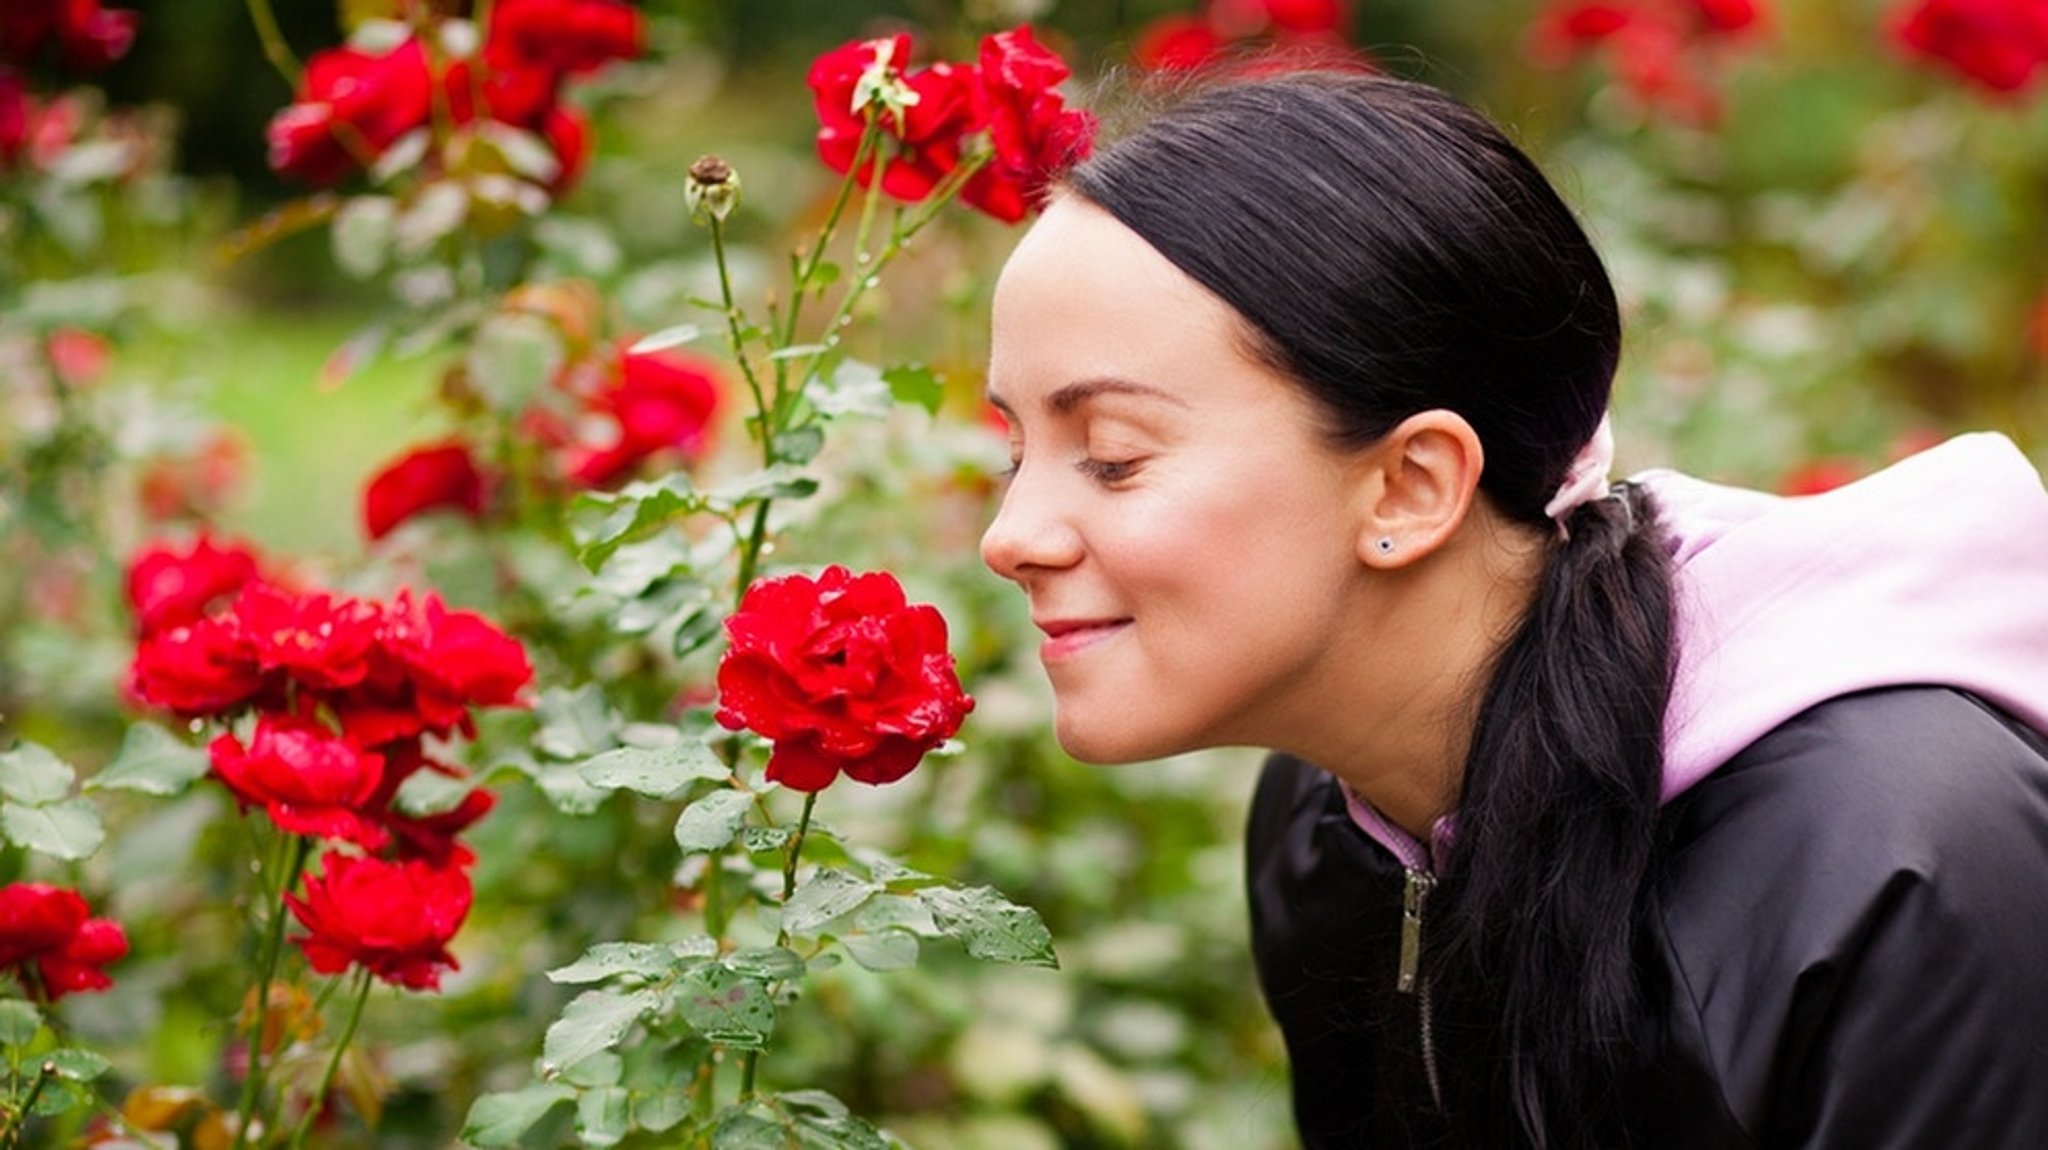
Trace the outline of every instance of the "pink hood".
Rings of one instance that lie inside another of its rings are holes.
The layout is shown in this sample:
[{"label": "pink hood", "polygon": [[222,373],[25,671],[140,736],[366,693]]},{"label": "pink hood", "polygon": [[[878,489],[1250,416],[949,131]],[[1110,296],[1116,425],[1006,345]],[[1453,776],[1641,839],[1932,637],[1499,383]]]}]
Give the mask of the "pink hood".
[{"label": "pink hood", "polygon": [[[1962,435],[1849,485],[1815,496],[1791,498],[1715,484],[1663,469],[1634,476],[1658,498],[1675,561],[1677,667],[1666,727],[1664,801],[1682,793],[1776,726],[1820,702],[1862,689],[1934,683],[1971,691],[2042,731],[2048,731],[2048,495],[2034,466],[2007,438],[1994,434]],[[1351,819],[1408,866],[1425,868],[1453,832],[1454,815],[1439,819],[1428,850],[1345,787]]]},{"label": "pink hood", "polygon": [[1956,438],[1853,484],[1816,496],[1787,498],[1713,484],[1673,472],[1654,471],[1635,477],[1658,497],[1672,542],[1678,599],[1676,684],[1667,719],[1664,799],[1681,793],[1783,721],[1824,700],[1866,688],[1934,683],[1972,691],[2041,730],[2048,730],[2048,499],[2034,465],[2003,435],[1973,434]]}]

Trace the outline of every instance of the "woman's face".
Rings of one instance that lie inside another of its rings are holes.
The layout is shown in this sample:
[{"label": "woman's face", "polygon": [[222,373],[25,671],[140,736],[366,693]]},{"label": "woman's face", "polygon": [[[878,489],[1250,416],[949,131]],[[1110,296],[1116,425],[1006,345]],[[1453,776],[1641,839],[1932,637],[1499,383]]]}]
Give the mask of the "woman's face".
[{"label": "woman's face", "polygon": [[1247,355],[1237,314],[1106,212],[1071,195],[1055,202],[1017,248],[997,285],[989,395],[1008,417],[1015,473],[981,547],[987,565],[1025,590],[1045,639],[1039,651],[1055,692],[1061,745],[1084,761],[1131,761],[1213,745],[1287,745],[1308,724],[1329,723],[1346,663],[1356,664],[1368,573],[1359,558],[1358,459],[1326,444],[1311,399],[1277,372]]}]

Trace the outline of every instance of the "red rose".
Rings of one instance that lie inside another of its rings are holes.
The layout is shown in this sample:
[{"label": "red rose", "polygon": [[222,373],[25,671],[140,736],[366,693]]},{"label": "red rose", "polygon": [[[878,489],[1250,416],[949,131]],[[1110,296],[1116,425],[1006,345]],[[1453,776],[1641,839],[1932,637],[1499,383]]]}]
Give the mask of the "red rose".
[{"label": "red rose", "polygon": [[43,995],[51,1002],[72,991],[103,990],[112,983],[101,967],[126,955],[129,946],[122,928],[111,920],[90,918],[86,902],[76,891],[37,883],[14,883],[0,888],[0,968],[10,969],[32,986],[38,981]]},{"label": "red rose", "polygon": [[142,638],[130,670],[129,689],[139,701],[188,717],[226,714],[256,700],[271,685],[249,644],[244,641],[237,623],[229,616],[211,616],[187,625],[173,626]]},{"label": "red rose", "polygon": [[1060,57],[1038,43],[1028,25],[991,35],[981,41],[978,73],[994,156],[991,163],[963,189],[962,199],[1006,222],[1015,222],[1043,204],[1048,183],[1066,168],[1089,155],[1096,127],[1095,117],[1084,110],[1067,108],[1057,88],[1071,73]]},{"label": "red rose", "polygon": [[364,491],[363,520],[366,533],[372,540],[381,539],[401,524],[426,511],[439,508],[450,508],[472,519],[481,518],[486,504],[486,480],[467,444],[458,440],[412,449],[386,465],[371,478]]},{"label": "red rose", "polygon": [[1345,19],[1347,6],[1339,0],[1212,0],[1209,10],[1210,23],[1220,32],[1233,39],[1246,38],[1273,31],[1297,34],[1320,35],[1336,32]]},{"label": "red rose", "polygon": [[411,38],[381,56],[344,47],[318,53],[309,60],[296,101],[273,117],[266,132],[271,168],[316,185],[330,184],[373,161],[401,135],[427,122],[432,106],[432,78],[423,45]]},{"label": "red rose", "polygon": [[184,551],[162,542],[145,547],[131,559],[126,578],[127,597],[140,634],[150,635],[168,628],[196,624],[207,614],[209,608],[237,594],[245,586],[260,579],[259,561],[251,550],[237,545],[216,546],[212,539],[203,533]]},{"label": "red rose", "polygon": [[474,853],[456,841],[456,836],[482,819],[496,804],[491,791],[476,789],[469,792],[455,808],[432,815],[412,817],[388,808],[383,816],[383,823],[395,837],[400,858],[418,859],[438,869],[465,866],[474,860]]},{"label": "red rose", "polygon": [[540,134],[553,152],[558,164],[558,171],[549,185],[549,191],[559,197],[575,185],[587,164],[591,146],[590,142],[591,130],[588,120],[583,114],[572,108],[558,106],[548,110],[540,125]]},{"label": "red rose", "polygon": [[320,593],[292,593],[261,582],[246,587],[230,607],[239,634],[264,672],[282,671],[302,686],[318,690],[342,689],[361,681],[367,673],[371,649],[377,638],[380,614],[374,606],[363,601]]},{"label": "red rose", "polygon": [[1139,30],[1133,53],[1139,66],[1147,70],[1197,70],[1218,59],[1223,53],[1224,43],[1221,37],[1207,21],[1197,16],[1176,14],[1158,18]]},{"label": "red rose", "polygon": [[465,706],[515,706],[534,672],[522,645],[475,612],[447,609],[438,596],[428,593],[415,604],[409,592],[403,590],[387,609],[378,641],[405,666],[417,689]]},{"label": "red rose", "polygon": [[720,663],[718,722],[729,729],[749,729],[774,741],[766,777],[807,793],[822,790],[842,772],[869,785],[890,782],[910,773],[924,754],[954,734],[974,703],[962,690],[948,652],[945,621],[931,605],[908,605],[897,579],[885,572],[856,575],[832,565],[815,580],[795,574],[752,585],[726,626],[731,645]]},{"label": "red rose", "polygon": [[293,914],[309,933],[291,939],[304,952],[315,971],[333,975],[359,964],[387,983],[414,989],[437,989],[442,972],[459,968],[447,945],[468,913],[472,898],[471,882],[461,870],[434,868],[420,861],[390,862],[329,851],[323,856],[321,873],[306,880],[304,897],[285,896]]},{"label": "red rose", "polygon": [[32,109],[24,80],[19,74],[0,65],[0,172],[13,167],[26,149]]},{"label": "red rose", "polygon": [[2048,4],[2038,0],[1919,0],[1893,13],[1893,36],[1906,50],[1940,61],[1994,92],[2016,93],[2032,85],[2043,63],[2048,61]]},{"label": "red rose", "polygon": [[[916,102],[901,110],[877,109],[883,131],[881,188],[886,194],[909,203],[924,199],[947,174],[958,168],[962,136],[981,128],[974,68],[942,62],[907,73],[911,37],[902,34],[891,38],[849,43],[816,58],[808,77],[820,123],[817,145],[820,158],[837,173],[851,170],[864,129],[866,109],[853,103],[863,76],[878,63],[917,96]],[[875,180],[872,156],[857,176],[863,187],[873,187]]]},{"label": "red rose", "polygon": [[1800,465],[1783,477],[1778,484],[1778,493],[1790,496],[1804,496],[1822,494],[1856,481],[1863,476],[1865,469],[1857,460],[1839,457],[1823,457]]},{"label": "red rose", "polygon": [[1757,25],[1763,18],[1759,0],[1690,0],[1697,17],[1708,32],[1725,34],[1739,32]]},{"label": "red rose", "polygon": [[260,717],[247,749],[232,733],[218,736],[209,747],[214,772],[234,795],[242,809],[260,806],[276,825],[287,832],[350,841],[374,850],[389,842],[388,833],[367,814],[383,780],[384,761],[381,755],[360,750],[316,721],[267,714]]},{"label": "red rose", "polygon": [[98,71],[127,53],[132,44],[139,15],[134,10],[102,8],[98,0],[10,0],[0,3],[0,59],[30,65],[45,42],[54,37],[66,66],[77,71]]},{"label": "red rose", "polygon": [[591,409],[617,423],[618,438],[604,447],[579,446],[568,453],[565,464],[573,480],[588,486],[606,486],[621,479],[653,454],[668,451],[691,459],[702,449],[719,396],[713,364],[678,351],[631,352],[621,343],[612,382],[590,401]]},{"label": "red rose", "polygon": [[641,18],[633,8],[616,0],[499,0],[490,13],[488,56],[504,51],[529,64],[559,73],[586,73],[611,61],[638,57],[643,49],[644,30]]}]

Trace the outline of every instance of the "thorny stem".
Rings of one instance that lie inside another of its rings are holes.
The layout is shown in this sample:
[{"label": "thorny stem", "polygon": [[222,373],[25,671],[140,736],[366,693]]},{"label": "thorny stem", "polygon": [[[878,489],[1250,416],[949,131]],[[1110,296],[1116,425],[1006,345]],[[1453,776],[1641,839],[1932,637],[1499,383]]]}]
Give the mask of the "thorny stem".
[{"label": "thorny stem", "polygon": [[[758,377],[746,352],[742,316],[734,298],[723,233],[723,222],[714,214],[707,213],[723,308],[728,328],[728,341],[734,358],[752,394],[759,420],[759,429],[765,466],[772,466],[776,460],[773,430],[769,423],[765,397]],[[745,579],[740,585],[744,591]]]},{"label": "thorny stem", "polygon": [[[784,859],[781,903],[786,905],[795,892],[796,876],[802,848],[818,796],[817,791],[807,794],[795,831],[787,845]],[[743,1101],[752,1097],[755,1091],[756,1072],[760,1051],[749,1049],[744,1056],[742,1064],[742,1078],[739,1097]],[[787,930],[779,928],[776,943],[777,947],[786,947],[790,940]]]},{"label": "thorny stem", "polygon": [[[811,281],[822,263],[830,241],[860,176],[863,166],[876,154],[881,134],[878,120],[871,106],[866,112],[863,133],[852,162],[839,186],[825,219],[809,251],[795,266],[792,299],[781,335],[780,343],[786,347],[794,343],[799,315]],[[777,393],[779,399],[785,373],[778,362]]]},{"label": "thorny stem", "polygon": [[309,1103],[308,1107],[294,1131],[290,1145],[295,1150],[301,1146],[314,1121],[321,1111],[337,1073],[341,1061],[351,1042],[359,1024],[372,988],[372,974],[368,968],[363,968],[358,976],[359,988],[353,1002],[348,1019]]},{"label": "thorny stem", "polygon": [[57,1074],[58,1068],[55,1062],[46,1060],[40,1065],[37,1076],[22,1104],[18,1116],[5,1131],[6,1137],[4,1145],[10,1147],[18,1146],[40,1094],[49,1080]]},{"label": "thorny stem", "polygon": [[247,0],[247,6],[266,57],[294,88],[298,87],[304,67],[289,47],[277,22],[269,0]]},{"label": "thorny stem", "polygon": [[296,883],[303,869],[308,849],[308,840],[303,836],[291,835],[287,847],[289,858],[271,905],[268,927],[261,959],[262,973],[257,988],[256,1008],[248,1055],[248,1065],[238,1110],[238,1121],[231,1150],[239,1150],[248,1145],[248,1135],[260,1095],[266,1068],[263,1063],[271,987],[279,964],[288,909],[284,900]]}]

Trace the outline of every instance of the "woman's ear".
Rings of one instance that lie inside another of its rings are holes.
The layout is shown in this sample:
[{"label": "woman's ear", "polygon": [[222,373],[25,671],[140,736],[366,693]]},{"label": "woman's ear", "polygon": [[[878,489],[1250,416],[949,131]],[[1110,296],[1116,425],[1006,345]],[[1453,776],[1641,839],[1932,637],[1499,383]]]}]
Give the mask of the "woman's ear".
[{"label": "woman's ear", "polygon": [[1461,528],[1471,508],[1485,462],[1478,434],[1464,418],[1447,410],[1433,408],[1405,419],[1368,450],[1358,486],[1362,524],[1357,553],[1367,565],[1385,570],[1404,567],[1436,551]]}]

